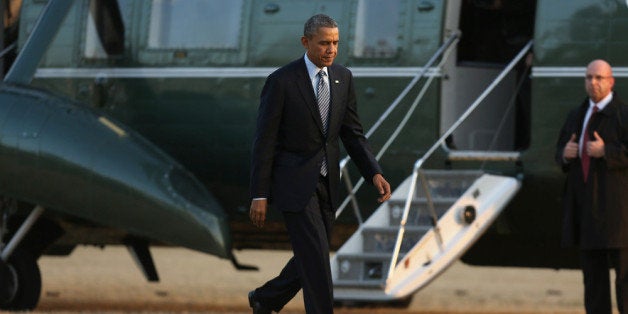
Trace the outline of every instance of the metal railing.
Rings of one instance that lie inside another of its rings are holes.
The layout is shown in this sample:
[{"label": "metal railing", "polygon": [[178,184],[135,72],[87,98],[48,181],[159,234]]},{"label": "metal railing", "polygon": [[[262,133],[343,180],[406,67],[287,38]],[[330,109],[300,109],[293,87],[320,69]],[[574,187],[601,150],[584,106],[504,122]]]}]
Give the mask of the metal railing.
[{"label": "metal railing", "polygon": [[[455,30],[446,40],[422,68],[413,79],[397,97],[375,123],[365,135],[368,138],[375,132],[417,83],[428,71],[440,56],[444,55],[437,67],[440,68],[455,45],[460,37],[460,32]],[[351,158],[347,155],[340,163],[340,174],[347,188],[348,194],[336,211],[336,217],[339,217],[350,201],[359,224],[363,223],[362,217],[355,194],[365,182],[363,177],[354,185],[352,184],[348,169],[348,164]],[[393,133],[377,154],[376,160],[380,159],[397,137],[400,132],[404,127],[433,80],[435,76],[430,76],[414,101],[411,107]]]},{"label": "metal railing", "polygon": [[6,54],[12,50],[16,48],[16,43],[14,43],[8,46],[0,52],[0,58],[3,58],[5,54]]},{"label": "metal railing", "polygon": [[[528,43],[502,71],[484,91],[469,107],[458,119],[432,146],[423,156],[415,162],[413,170],[412,180],[408,191],[408,195],[405,204],[395,245],[388,269],[387,278],[387,282],[392,275],[396,266],[403,237],[405,231],[405,227],[419,177],[421,177],[423,184],[423,188],[429,201],[430,196],[429,189],[425,183],[424,175],[421,168],[427,159],[429,159],[436,149],[440,147],[445,141],[468,117],[493,90],[525,55],[530,49],[532,45],[532,39]],[[441,238],[437,222],[438,220],[432,203],[428,201],[428,205],[432,218],[434,231],[437,239]]]}]

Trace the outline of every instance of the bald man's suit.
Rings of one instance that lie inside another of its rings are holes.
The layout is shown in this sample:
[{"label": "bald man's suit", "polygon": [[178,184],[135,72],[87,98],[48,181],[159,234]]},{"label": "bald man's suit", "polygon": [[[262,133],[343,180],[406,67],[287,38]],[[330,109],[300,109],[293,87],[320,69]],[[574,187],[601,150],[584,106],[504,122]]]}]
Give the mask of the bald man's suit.
[{"label": "bald man's suit", "polygon": [[596,260],[604,263],[606,259],[604,254],[611,252],[611,262],[616,268],[618,279],[616,283],[618,307],[628,309],[628,107],[614,94],[612,101],[602,110],[591,116],[588,129],[589,142],[595,140],[594,132],[598,133],[605,143],[605,156],[600,158],[591,158],[588,179],[584,182],[580,158],[569,160],[563,159],[563,150],[573,133],[578,139],[583,131],[583,122],[589,106],[588,98],[578,107],[570,112],[562,129],[556,147],[556,160],[567,174],[563,200],[563,226],[562,237],[564,246],[578,246],[582,251],[582,263],[585,285],[594,286],[599,288],[589,290],[585,295],[585,303],[589,313],[610,313],[608,271],[608,266],[601,266]]}]

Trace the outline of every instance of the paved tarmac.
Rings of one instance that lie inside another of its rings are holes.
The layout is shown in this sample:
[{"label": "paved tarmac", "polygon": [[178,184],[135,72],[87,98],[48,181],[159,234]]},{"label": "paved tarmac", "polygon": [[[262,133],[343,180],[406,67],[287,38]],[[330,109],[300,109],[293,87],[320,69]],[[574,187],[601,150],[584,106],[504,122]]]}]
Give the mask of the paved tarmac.
[{"label": "paved tarmac", "polygon": [[[68,257],[43,257],[40,261],[43,283],[41,300],[35,313],[193,313],[250,313],[247,300],[247,292],[278,273],[291,254],[287,251],[244,250],[235,253],[241,263],[258,265],[261,271],[236,271],[229,261],[180,248],[154,248],[153,252],[161,282],[148,284],[125,248],[113,246],[104,248],[84,247],[78,248]],[[416,293],[409,307],[404,309],[380,307],[338,307],[335,313],[436,313],[440,314],[451,313],[583,313],[581,275],[579,271],[514,268],[474,267],[459,262],[426,288]],[[301,293],[281,313],[304,313]]]}]

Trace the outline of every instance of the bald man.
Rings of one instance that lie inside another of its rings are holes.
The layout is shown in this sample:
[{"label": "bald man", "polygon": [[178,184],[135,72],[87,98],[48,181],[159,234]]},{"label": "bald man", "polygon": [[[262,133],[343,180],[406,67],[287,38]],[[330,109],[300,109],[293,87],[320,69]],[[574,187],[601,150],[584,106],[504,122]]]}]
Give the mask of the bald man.
[{"label": "bald man", "polygon": [[578,246],[581,252],[581,264],[585,289],[585,312],[599,314],[612,313],[609,269],[614,267],[616,274],[616,295],[619,312],[624,313],[628,299],[628,108],[620,100],[613,90],[614,80],[611,67],[605,60],[594,60],[587,66],[584,84],[588,96],[578,107],[571,110],[561,130],[556,149],[556,160],[567,175],[563,200],[563,228],[562,237],[564,246]]}]

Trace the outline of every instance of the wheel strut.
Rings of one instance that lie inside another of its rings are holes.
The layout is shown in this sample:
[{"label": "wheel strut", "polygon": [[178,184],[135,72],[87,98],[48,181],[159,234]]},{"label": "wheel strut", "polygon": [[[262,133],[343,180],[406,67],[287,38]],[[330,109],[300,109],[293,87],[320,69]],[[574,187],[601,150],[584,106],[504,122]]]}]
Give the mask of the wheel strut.
[{"label": "wheel strut", "polygon": [[6,263],[15,249],[20,243],[27,233],[32,227],[44,211],[44,209],[41,205],[37,205],[22,224],[6,246],[2,250],[0,254],[0,259]]}]

